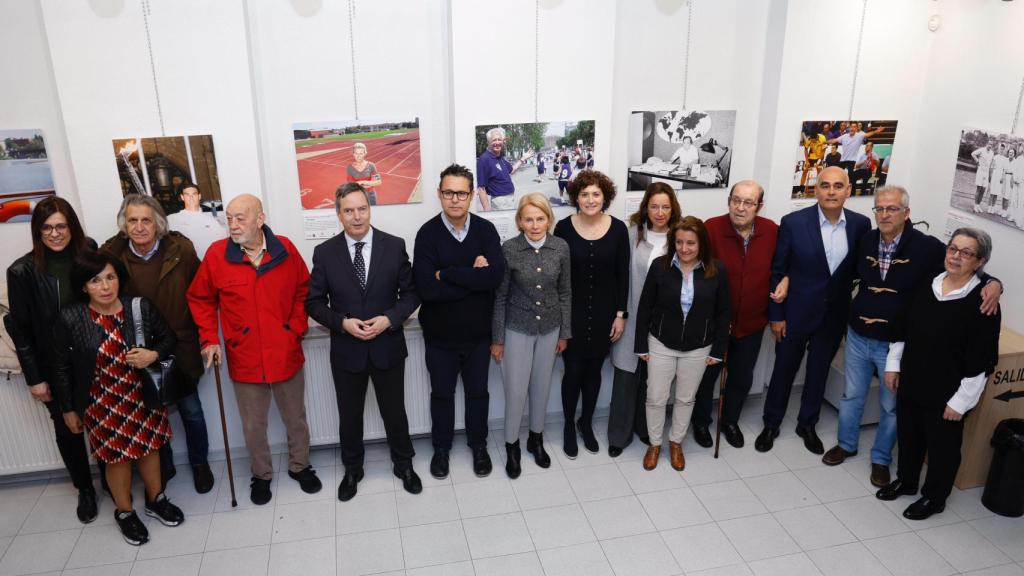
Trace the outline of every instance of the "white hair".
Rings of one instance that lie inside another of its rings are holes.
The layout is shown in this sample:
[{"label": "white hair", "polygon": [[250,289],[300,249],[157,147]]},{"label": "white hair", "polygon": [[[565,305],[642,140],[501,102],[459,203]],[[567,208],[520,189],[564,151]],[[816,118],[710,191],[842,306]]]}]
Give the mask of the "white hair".
[{"label": "white hair", "polygon": [[500,127],[495,127],[487,131],[486,136],[487,142],[489,145],[491,141],[497,138],[505,139],[506,135],[504,128]]}]

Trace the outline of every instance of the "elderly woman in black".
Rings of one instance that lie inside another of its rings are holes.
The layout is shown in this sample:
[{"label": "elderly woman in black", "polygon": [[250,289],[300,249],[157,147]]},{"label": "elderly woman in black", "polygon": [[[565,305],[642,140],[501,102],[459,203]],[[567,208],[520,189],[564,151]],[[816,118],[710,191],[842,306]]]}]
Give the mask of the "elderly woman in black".
[{"label": "elderly woman in black", "polygon": [[84,523],[92,522],[97,517],[98,507],[87,454],[81,433],[73,433],[65,424],[53,389],[54,327],[61,309],[76,300],[71,287],[71,266],[75,255],[89,248],[90,241],[85,235],[76,213],[65,199],[54,196],[44,199],[36,205],[31,218],[32,251],[17,259],[7,270],[7,277],[10,312],[4,318],[5,325],[15,344],[17,356],[32,397],[45,405],[53,421],[57,447],[74,486],[79,491],[77,513],[79,520]]},{"label": "elderly woman in black", "polygon": [[120,286],[127,283],[127,275],[120,261],[107,253],[90,251],[77,255],[72,271],[72,289],[84,300],[62,309],[56,331],[55,384],[65,425],[76,434],[86,428],[94,457],[105,464],[105,475],[116,505],[115,519],[127,543],[138,546],[148,541],[148,531],[134,511],[131,494],[132,464],[136,464],[145,485],[145,513],[168,526],[177,526],[185,520],[182,511],[168,500],[162,490],[158,449],[172,437],[165,408],[150,408],[144,403],[140,370],[171,355],[176,345],[175,335],[150,301],[141,298],[141,321],[146,348],[136,345],[132,299],[120,296]]},{"label": "elderly woman in black", "polygon": [[[597,454],[599,445],[592,428],[592,420],[601,386],[603,364],[610,351],[611,345],[622,336],[626,321],[628,303],[630,250],[627,228],[623,222],[605,213],[615,196],[615,184],[605,175],[595,170],[584,170],[569,184],[568,193],[577,213],[558,222],[554,234],[567,242],[570,251],[572,286],[572,337],[563,355],[564,369],[561,388],[564,418],[563,449],[568,458],[574,459],[578,456],[577,429],[588,452]],[[577,402],[583,396],[579,421],[575,419]]]},{"label": "elderly woman in black", "polygon": [[638,305],[635,351],[648,365],[649,372],[646,405],[647,422],[650,445],[643,460],[644,469],[653,470],[658,463],[662,441],[666,405],[670,397],[674,380],[675,391],[672,421],[669,433],[670,463],[674,469],[681,471],[686,467],[681,445],[687,430],[696,396],[706,366],[721,363],[728,342],[730,315],[730,295],[725,267],[721,262],[712,258],[709,237],[702,220],[689,215],[669,229],[668,235],[673,252],[660,257],[651,265]]},{"label": "elderly woman in black", "polygon": [[993,372],[998,359],[998,345],[1001,314],[987,315],[980,311],[983,285],[978,276],[991,257],[992,241],[986,232],[973,228],[961,228],[955,231],[946,249],[945,271],[923,287],[913,300],[903,332],[906,341],[891,344],[887,366],[900,367],[897,374],[887,372],[886,385],[891,381],[897,393],[898,435],[898,478],[875,493],[880,500],[894,500],[902,495],[916,495],[922,466],[927,455],[928,469],[920,498],[903,511],[903,516],[912,520],[922,520],[943,511],[960,464],[964,415],[978,403],[989,375]]}]

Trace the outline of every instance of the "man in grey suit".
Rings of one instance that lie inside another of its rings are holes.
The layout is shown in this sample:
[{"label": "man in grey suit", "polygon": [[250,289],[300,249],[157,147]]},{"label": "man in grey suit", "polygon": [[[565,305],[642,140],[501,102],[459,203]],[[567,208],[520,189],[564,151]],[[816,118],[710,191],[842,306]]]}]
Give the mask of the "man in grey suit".
[{"label": "man in grey suit", "polygon": [[309,294],[305,302],[308,315],[331,331],[331,365],[339,410],[342,457],[346,472],[338,488],[338,500],[346,501],[354,497],[363,474],[363,412],[368,379],[372,377],[377,402],[385,427],[395,474],[409,493],[419,494],[423,486],[412,466],[413,451],[404,404],[404,370],[407,351],[402,324],[421,303],[415,292],[412,268],[402,239],[370,227],[370,206],[365,190],[357,183],[348,183],[337,190],[335,206],[345,232],[315,247]]}]

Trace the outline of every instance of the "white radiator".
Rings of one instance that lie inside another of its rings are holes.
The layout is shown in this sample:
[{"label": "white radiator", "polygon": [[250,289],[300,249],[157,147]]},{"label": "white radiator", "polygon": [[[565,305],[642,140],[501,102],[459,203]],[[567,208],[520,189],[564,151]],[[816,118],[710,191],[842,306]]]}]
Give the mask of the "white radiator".
[{"label": "white radiator", "polygon": [[22,375],[0,376],[0,475],[49,470],[62,468],[63,464],[54,441],[53,426],[46,407],[32,398]]}]

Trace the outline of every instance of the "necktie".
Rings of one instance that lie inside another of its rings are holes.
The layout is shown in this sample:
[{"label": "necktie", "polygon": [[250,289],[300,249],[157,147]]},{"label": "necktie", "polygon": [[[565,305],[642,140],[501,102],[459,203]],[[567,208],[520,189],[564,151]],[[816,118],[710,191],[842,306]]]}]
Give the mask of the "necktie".
[{"label": "necktie", "polygon": [[355,243],[355,255],[353,263],[354,265],[357,277],[362,288],[365,290],[366,286],[366,272],[365,261],[362,253],[362,249],[365,244],[366,243],[361,241]]}]

